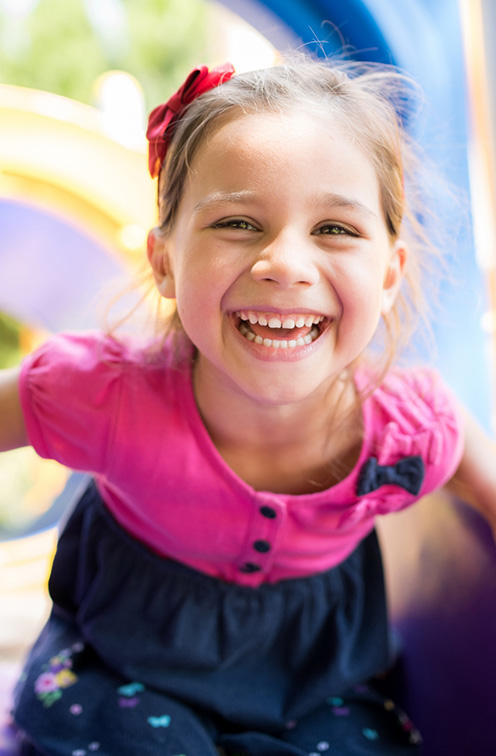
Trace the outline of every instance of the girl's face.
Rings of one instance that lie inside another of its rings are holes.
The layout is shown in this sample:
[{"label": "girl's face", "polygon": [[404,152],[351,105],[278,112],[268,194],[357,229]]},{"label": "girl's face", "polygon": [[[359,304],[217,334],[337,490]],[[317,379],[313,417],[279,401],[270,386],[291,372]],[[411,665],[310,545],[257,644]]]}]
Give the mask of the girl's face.
[{"label": "girl's face", "polygon": [[314,398],[321,399],[339,373],[361,354],[374,334],[381,315],[392,307],[401,278],[406,251],[400,242],[391,245],[385,226],[377,177],[368,156],[346,135],[341,124],[325,122],[321,115],[297,113],[244,115],[222,127],[207,140],[194,159],[173,229],[163,241],[158,240],[151,258],[161,293],[175,298],[184,329],[199,351],[196,382],[214,382],[218,389],[270,404],[290,404]]}]

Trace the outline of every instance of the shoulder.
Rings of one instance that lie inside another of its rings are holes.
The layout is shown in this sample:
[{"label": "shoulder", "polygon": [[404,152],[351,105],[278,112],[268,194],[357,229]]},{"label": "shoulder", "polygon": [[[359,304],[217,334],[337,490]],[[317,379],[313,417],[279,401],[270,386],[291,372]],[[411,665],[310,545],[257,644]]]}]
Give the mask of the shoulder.
[{"label": "shoulder", "polygon": [[171,394],[180,371],[169,369],[173,361],[171,356],[172,348],[168,344],[151,360],[149,350],[116,339],[97,331],[83,332],[67,332],[54,335],[24,360],[21,368],[20,389],[24,405],[33,404],[46,406],[51,403],[59,408],[63,402],[74,407],[79,404],[83,407],[90,406],[109,409],[127,397],[132,404],[138,395],[165,393]]},{"label": "shoulder", "polygon": [[122,344],[108,336],[98,331],[89,331],[87,332],[64,332],[53,335],[39,347],[24,361],[28,364],[49,364],[55,366],[62,364],[71,363],[85,369],[97,363],[106,360],[117,362],[123,359],[125,352]]},{"label": "shoulder", "polygon": [[372,401],[375,406],[375,414],[382,417],[386,422],[393,421],[406,431],[414,431],[427,427],[436,426],[445,421],[451,422],[458,419],[458,405],[454,396],[437,371],[430,368],[393,369],[386,377],[381,385],[373,392]]},{"label": "shoulder", "polygon": [[463,423],[461,411],[453,394],[436,370],[428,368],[393,369],[365,402],[365,424],[372,454],[383,464],[392,464],[405,457],[421,456],[425,470],[425,479],[422,494],[444,485],[454,473],[460,461],[463,450]]},{"label": "shoulder", "polygon": [[25,370],[49,369],[55,371],[62,369],[82,373],[105,373],[132,370],[136,368],[155,370],[169,367],[173,364],[172,346],[167,342],[159,353],[155,354],[154,360],[150,358],[150,352],[146,347],[138,346],[129,341],[119,340],[100,331],[85,331],[83,332],[66,332],[55,334],[24,360]]},{"label": "shoulder", "polygon": [[99,472],[111,457],[110,450],[115,451],[118,436],[125,443],[142,429],[140,438],[145,438],[158,407],[168,408],[177,382],[173,376],[181,373],[167,369],[170,359],[167,348],[151,362],[147,351],[119,341],[99,332],[72,332],[55,335],[23,361],[20,384],[20,398],[30,442],[41,456],[56,459],[70,467]]}]

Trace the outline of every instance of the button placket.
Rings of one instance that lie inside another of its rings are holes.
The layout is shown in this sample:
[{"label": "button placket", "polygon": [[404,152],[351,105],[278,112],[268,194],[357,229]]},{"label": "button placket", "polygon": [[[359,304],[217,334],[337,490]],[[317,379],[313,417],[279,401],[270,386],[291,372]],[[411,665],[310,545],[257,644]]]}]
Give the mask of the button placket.
[{"label": "button placket", "polygon": [[270,542],[262,539],[259,539],[255,541],[254,540],[253,547],[258,553],[266,553],[270,551],[272,547],[271,546]]},{"label": "button placket", "polygon": [[246,574],[251,574],[259,572],[268,572],[276,556],[279,536],[285,517],[285,510],[281,501],[265,493],[257,493],[253,501],[254,509],[244,547],[240,556],[239,571]]},{"label": "button placket", "polygon": [[268,519],[275,519],[277,516],[277,509],[276,511],[273,507],[266,505],[262,505],[259,509],[260,514]]}]

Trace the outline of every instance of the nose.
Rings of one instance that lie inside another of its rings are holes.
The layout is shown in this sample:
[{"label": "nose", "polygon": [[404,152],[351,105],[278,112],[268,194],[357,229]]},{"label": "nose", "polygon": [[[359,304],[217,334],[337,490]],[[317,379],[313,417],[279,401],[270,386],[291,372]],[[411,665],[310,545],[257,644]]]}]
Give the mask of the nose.
[{"label": "nose", "polygon": [[262,250],[259,254],[251,269],[251,276],[258,282],[266,281],[276,283],[283,288],[288,288],[296,284],[313,285],[319,281],[319,273],[314,261],[311,248],[307,241],[294,234],[285,233],[278,236],[271,240]]}]

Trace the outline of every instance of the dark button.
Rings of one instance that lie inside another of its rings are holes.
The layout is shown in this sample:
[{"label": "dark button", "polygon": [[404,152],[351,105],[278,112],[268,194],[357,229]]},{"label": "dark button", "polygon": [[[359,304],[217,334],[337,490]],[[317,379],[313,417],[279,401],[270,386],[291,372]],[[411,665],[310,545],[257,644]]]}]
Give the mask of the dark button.
[{"label": "dark button", "polygon": [[261,553],[265,553],[269,551],[270,551],[271,547],[270,543],[264,540],[258,540],[253,543],[253,548],[257,551]]},{"label": "dark button", "polygon": [[253,573],[257,572],[261,570],[261,567],[254,563],[248,562],[243,565],[239,567],[239,570],[244,573]]},{"label": "dark button", "polygon": [[275,519],[277,516],[277,512],[272,507],[266,506],[265,505],[260,507],[260,513],[265,517],[271,519]]}]

